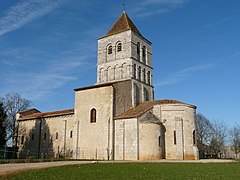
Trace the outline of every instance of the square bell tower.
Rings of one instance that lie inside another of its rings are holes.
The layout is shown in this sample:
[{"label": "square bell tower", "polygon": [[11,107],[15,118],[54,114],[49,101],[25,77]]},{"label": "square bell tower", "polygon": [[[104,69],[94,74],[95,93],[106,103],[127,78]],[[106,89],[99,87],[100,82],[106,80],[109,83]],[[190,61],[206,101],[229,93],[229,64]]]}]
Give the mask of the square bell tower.
[{"label": "square bell tower", "polygon": [[142,102],[146,101],[153,100],[152,69],[152,51],[151,42],[144,38],[140,32],[129,17],[125,11],[124,11],[105,36],[98,39],[98,52],[97,75],[97,84],[101,84],[110,82],[114,82],[128,80],[132,80],[132,93],[135,100],[134,105],[135,106]]}]

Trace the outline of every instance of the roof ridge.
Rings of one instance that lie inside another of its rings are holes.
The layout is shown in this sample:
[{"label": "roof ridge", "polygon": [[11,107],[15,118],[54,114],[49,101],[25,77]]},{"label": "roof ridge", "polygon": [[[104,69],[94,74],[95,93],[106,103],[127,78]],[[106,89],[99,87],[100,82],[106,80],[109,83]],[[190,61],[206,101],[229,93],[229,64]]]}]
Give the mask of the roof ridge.
[{"label": "roof ridge", "polygon": [[18,120],[33,119],[39,118],[42,117],[47,117],[56,116],[68,114],[74,114],[74,110],[73,108],[71,109],[59,110],[55,111],[43,112],[34,113],[23,117],[18,119]]}]

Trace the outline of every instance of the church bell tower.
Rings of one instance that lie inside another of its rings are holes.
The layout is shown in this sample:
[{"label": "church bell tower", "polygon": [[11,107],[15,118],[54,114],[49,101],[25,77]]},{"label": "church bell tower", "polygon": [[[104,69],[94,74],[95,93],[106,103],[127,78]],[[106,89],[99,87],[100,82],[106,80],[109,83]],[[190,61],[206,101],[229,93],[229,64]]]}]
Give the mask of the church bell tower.
[{"label": "church bell tower", "polygon": [[127,80],[132,80],[132,90],[133,96],[135,100],[135,106],[142,102],[146,101],[153,100],[152,71],[152,51],[151,42],[144,38],[140,32],[130,19],[125,11],[124,11],[119,18],[105,36],[98,39],[98,52],[97,75],[97,84],[101,84],[111,82],[115,82]]}]

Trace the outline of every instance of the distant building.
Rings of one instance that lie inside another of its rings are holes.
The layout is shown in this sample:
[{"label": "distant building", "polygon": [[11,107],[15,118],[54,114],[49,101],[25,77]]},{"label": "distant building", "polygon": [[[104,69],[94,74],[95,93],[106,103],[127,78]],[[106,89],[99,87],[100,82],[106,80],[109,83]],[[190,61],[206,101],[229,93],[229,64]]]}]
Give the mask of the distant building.
[{"label": "distant building", "polygon": [[69,157],[75,159],[127,160],[146,160],[169,159],[198,159],[198,150],[196,145],[195,126],[195,114],[196,106],[173,100],[154,100],[154,90],[152,82],[152,51],[151,42],[145,38],[143,36],[124,11],[122,14],[106,35],[98,39],[97,83],[92,86],[84,87],[75,89],[75,105],[73,109],[42,113],[35,109],[24,112],[17,113],[17,122],[19,125],[18,136],[19,156],[55,157],[60,156]]}]

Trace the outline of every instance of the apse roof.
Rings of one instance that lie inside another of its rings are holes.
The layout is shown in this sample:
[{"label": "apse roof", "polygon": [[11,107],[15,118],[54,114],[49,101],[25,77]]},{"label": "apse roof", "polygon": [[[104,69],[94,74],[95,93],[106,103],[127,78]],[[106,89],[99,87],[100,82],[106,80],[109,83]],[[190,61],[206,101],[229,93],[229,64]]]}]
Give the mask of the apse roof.
[{"label": "apse roof", "polygon": [[163,100],[147,101],[140,104],[136,107],[128,110],[115,117],[114,119],[121,119],[132,118],[137,117],[143,114],[149,110],[153,108],[154,105],[166,105],[164,104],[173,105],[185,105],[196,109],[196,106],[182,102],[174,100],[169,99],[165,99]]}]

